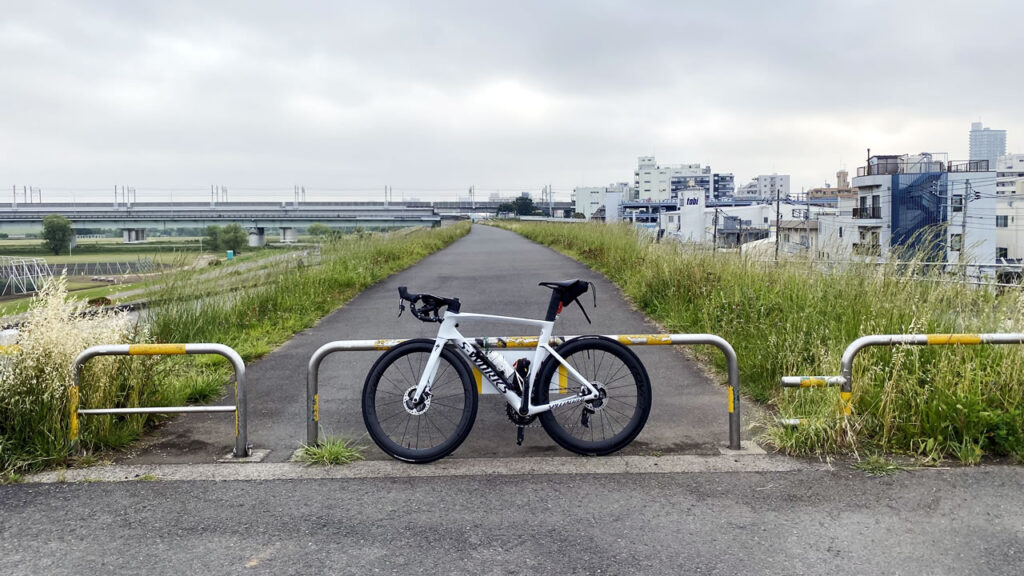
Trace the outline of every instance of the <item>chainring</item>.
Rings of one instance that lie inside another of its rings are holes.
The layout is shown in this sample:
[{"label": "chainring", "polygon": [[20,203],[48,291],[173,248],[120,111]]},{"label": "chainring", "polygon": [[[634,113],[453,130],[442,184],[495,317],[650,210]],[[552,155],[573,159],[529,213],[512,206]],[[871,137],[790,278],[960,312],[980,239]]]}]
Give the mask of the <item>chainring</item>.
[{"label": "chainring", "polygon": [[532,423],[537,419],[537,415],[522,416],[510,405],[506,403],[506,414],[509,420],[513,425],[521,427],[531,427],[539,425]]}]

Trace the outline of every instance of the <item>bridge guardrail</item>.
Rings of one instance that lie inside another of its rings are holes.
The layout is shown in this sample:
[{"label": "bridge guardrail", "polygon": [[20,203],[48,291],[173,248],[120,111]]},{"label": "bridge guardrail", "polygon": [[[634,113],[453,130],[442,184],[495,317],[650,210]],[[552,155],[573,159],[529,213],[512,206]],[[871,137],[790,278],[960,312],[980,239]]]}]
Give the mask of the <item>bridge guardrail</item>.
[{"label": "bridge guardrail", "polygon": [[[740,404],[738,360],[735,352],[729,343],[719,336],[710,334],[644,334],[638,335],[605,335],[627,346],[642,345],[711,345],[720,349],[726,357],[728,370],[729,449],[740,450]],[[319,367],[325,357],[335,352],[348,351],[386,351],[405,341],[405,339],[333,341],[325,344],[315,351],[309,362],[307,376],[307,444],[312,446],[318,444],[319,424]],[[535,348],[539,342],[537,337],[475,338],[475,343],[482,347],[498,349],[507,348]],[[553,337],[550,342],[553,347],[579,336]]]},{"label": "bridge guardrail", "polygon": [[[236,457],[245,457],[251,455],[251,447],[247,441],[247,409],[246,392],[244,383],[245,367],[243,360],[235,350],[222,344],[204,343],[191,343],[189,344],[153,344],[103,345],[90,347],[78,355],[72,365],[73,382],[70,392],[70,435],[72,443],[76,443],[79,435],[78,415],[103,414],[130,414],[197,413],[235,412],[235,441],[232,455]],[[208,354],[219,355],[229,360],[234,367],[235,375],[235,406],[194,406],[84,409],[79,409],[79,390],[84,363],[95,356],[126,355],[131,356],[176,355]]]}]

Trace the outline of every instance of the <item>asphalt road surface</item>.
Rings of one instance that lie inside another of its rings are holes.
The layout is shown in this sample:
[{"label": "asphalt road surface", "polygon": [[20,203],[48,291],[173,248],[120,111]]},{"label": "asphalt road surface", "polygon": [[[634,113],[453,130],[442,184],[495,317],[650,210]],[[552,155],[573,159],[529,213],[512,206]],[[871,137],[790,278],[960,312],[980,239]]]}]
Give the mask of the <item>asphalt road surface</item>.
[{"label": "asphalt road surface", "polygon": [[[306,378],[308,361],[315,350],[329,341],[386,338],[434,337],[438,325],[419,322],[407,313],[398,319],[397,286],[406,285],[411,291],[460,298],[463,312],[543,318],[550,292],[538,282],[579,278],[596,283],[597,307],[588,293],[582,299],[594,324],[589,325],[575,305],[564,312],[556,325],[556,335],[657,333],[661,331],[627,303],[618,289],[600,274],[571,259],[507,231],[476,224],[471,233],[438,253],[370,288],[308,330],[297,335],[276,351],[247,368],[248,436],[255,449],[270,450],[265,462],[287,461],[306,437]],[[715,454],[728,444],[727,388],[708,379],[683,351],[663,346],[633,348],[646,366],[653,385],[653,407],[646,427],[624,454]],[[360,395],[364,379],[380,352],[340,352],[327,357],[320,369],[320,423],[325,433],[359,439],[368,446],[367,458],[387,458],[366,435],[361,414]],[[167,463],[212,462],[230,452],[234,439],[230,416],[189,414],[160,429],[142,451],[121,461],[132,463]],[[505,415],[504,400],[496,395],[482,395],[475,427],[466,441],[450,458],[525,457],[569,454],[551,441],[540,427],[528,428],[523,446],[515,445],[515,428]],[[481,322],[459,327],[466,336],[537,335],[528,328]],[[740,415],[748,416],[753,411],[745,404]]]},{"label": "asphalt road surface", "polygon": [[[877,479],[844,467],[831,471],[652,474],[490,476],[240,481],[193,481],[0,485],[0,574],[46,574],[721,574],[839,575],[910,574],[947,575],[985,574],[1020,575],[1024,564],[1024,469],[1013,467],[915,471]],[[262,464],[222,464],[227,467],[275,466]]]}]

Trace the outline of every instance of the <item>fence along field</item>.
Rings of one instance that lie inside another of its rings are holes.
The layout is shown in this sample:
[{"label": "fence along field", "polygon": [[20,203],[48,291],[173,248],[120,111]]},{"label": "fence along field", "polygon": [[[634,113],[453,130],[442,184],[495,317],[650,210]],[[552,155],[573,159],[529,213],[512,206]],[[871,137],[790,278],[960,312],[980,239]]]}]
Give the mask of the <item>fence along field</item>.
[{"label": "fence along field", "polygon": [[[69,462],[68,392],[71,384],[70,366],[76,355],[90,346],[104,344],[215,342],[235,348],[247,362],[260,357],[374,283],[440,249],[469,232],[468,222],[447,227],[394,232],[389,234],[361,233],[341,237],[323,244],[319,266],[296,259],[285,259],[277,266],[259,267],[259,282],[233,284],[230,297],[210,297],[209,286],[195,280],[201,271],[168,272],[151,298],[148,324],[140,325],[115,312],[80,315],[84,304],[68,298],[64,278],[56,277],[35,300],[15,342],[0,352],[0,478],[15,480],[22,472]],[[86,366],[81,405],[106,407],[171,406],[208,401],[219,396],[231,372],[227,361],[214,357],[195,357],[186,362],[174,357],[104,357],[91,360]],[[81,421],[80,443],[88,454],[129,444],[159,415],[95,416]]]},{"label": "fence along field", "polygon": [[[655,243],[647,234],[625,225],[590,224],[567,226],[554,224],[510,222],[500,225],[559,250],[606,274],[635,304],[671,332],[717,333],[733,345],[739,360],[743,391],[775,409],[780,418],[805,420],[806,424],[796,428],[778,425],[774,418],[762,423],[761,439],[791,454],[828,454],[885,451],[912,454],[929,463],[951,458],[974,464],[984,455],[1024,458],[1024,346],[963,346],[872,348],[859,355],[854,367],[855,387],[852,414],[844,415],[838,389],[780,389],[782,375],[837,373],[844,348],[865,334],[1021,332],[1024,327],[1024,303],[1021,292],[968,287],[919,262],[883,265],[849,263],[825,274],[802,260],[764,264],[724,251],[713,252],[673,242]],[[706,357],[721,369],[721,361],[711,353]]]}]

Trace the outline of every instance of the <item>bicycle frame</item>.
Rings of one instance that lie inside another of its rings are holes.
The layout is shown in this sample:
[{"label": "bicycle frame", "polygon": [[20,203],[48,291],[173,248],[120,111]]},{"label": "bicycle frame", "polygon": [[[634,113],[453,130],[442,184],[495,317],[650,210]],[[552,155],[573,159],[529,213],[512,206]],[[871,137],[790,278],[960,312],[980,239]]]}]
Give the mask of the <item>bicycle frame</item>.
[{"label": "bicycle frame", "polygon": [[[599,392],[589,381],[570,365],[549,345],[553,330],[554,321],[549,321],[482,314],[445,312],[435,343],[415,391],[414,402],[419,402],[432,385],[439,363],[441,352],[448,342],[454,343],[456,349],[470,365],[475,366],[488,381],[501,393],[512,407],[524,415],[535,415],[565,405],[599,398]],[[519,396],[491,366],[482,350],[458,331],[457,326],[460,320],[485,320],[539,327],[540,332],[523,398]],[[549,356],[559,362],[571,377],[581,384],[581,392],[573,397],[560,399],[543,405],[533,405],[530,392],[536,384],[535,378],[543,362]]]}]

